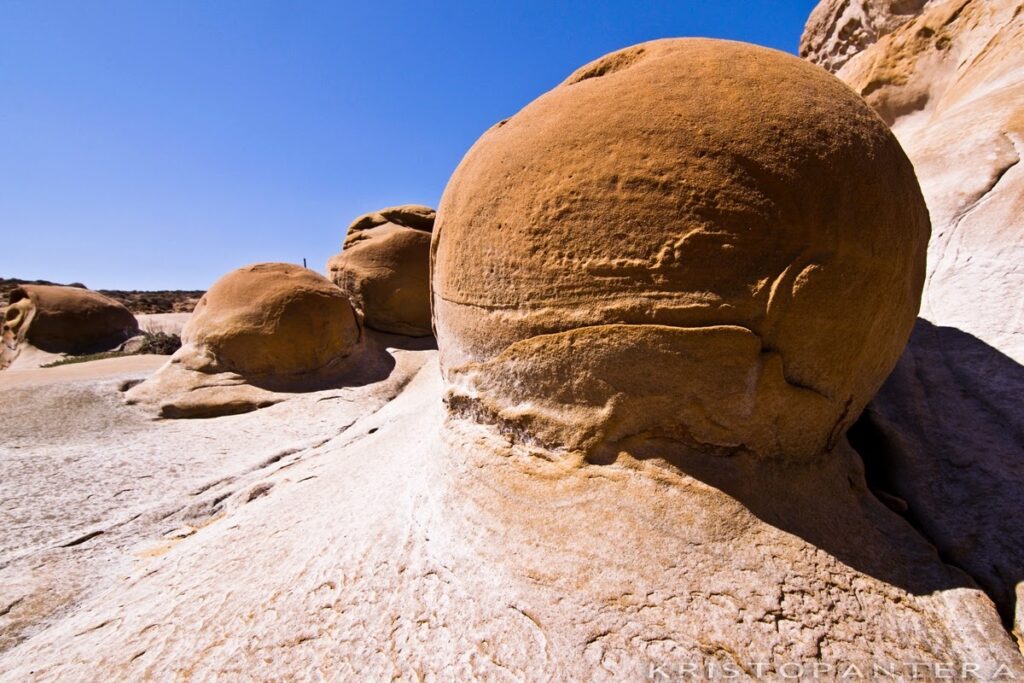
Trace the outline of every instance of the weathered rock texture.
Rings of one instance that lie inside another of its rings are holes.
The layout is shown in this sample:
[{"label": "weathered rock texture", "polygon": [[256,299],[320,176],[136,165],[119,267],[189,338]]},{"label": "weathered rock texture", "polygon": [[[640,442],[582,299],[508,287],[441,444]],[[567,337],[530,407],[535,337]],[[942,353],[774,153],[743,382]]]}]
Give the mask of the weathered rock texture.
[{"label": "weathered rock texture", "polygon": [[[288,477],[301,458],[330,460],[335,445],[359,441],[374,424],[373,414],[400,392],[433,352],[393,350],[394,369],[382,381],[295,395],[292,399],[255,413],[202,420],[152,420],[143,412],[124,408],[118,386],[149,377],[167,358],[152,356],[123,357],[46,369],[10,370],[0,374],[0,516],[0,682],[63,678],[51,665],[77,680],[96,679],[85,667],[123,671],[117,678],[141,678],[130,672],[142,659],[122,668],[139,650],[123,658],[132,639],[113,638],[72,655],[75,637],[62,638],[63,646],[36,649],[28,644],[46,630],[61,631],[72,614],[88,614],[101,604],[120,613],[116,623],[140,611],[122,599],[126,578],[146,566],[153,570],[179,544],[237,519],[236,513],[253,504],[275,516],[276,484],[304,487],[324,474],[314,462],[305,463],[301,476]],[[206,556],[204,597],[189,596],[197,609],[247,584],[270,595],[275,583],[288,593],[286,573],[304,562],[301,557],[275,560],[258,571],[264,578],[241,578],[231,567],[257,569],[274,554],[263,553],[272,530],[249,527],[248,559],[236,564],[225,547]],[[177,664],[159,657],[150,678],[191,677],[203,678],[199,643],[220,629],[207,627],[197,611],[195,620],[183,619],[179,626],[192,630],[198,648]],[[299,680],[309,676],[308,662],[289,670],[279,664],[269,678]],[[332,519],[330,500],[318,499],[305,513],[318,523]],[[170,592],[148,604],[160,613],[179,599]],[[338,549],[308,547],[301,555],[338,557]],[[265,678],[253,669],[236,677]],[[249,608],[261,611],[271,603],[253,603]],[[171,647],[190,647],[182,640]],[[321,617],[305,615],[314,624]],[[345,496],[336,488],[335,501]],[[245,629],[231,627],[240,637]]]},{"label": "weathered rock texture", "polygon": [[432,335],[429,293],[429,248],[435,215],[434,210],[426,206],[408,205],[384,209],[357,218],[348,229],[342,252],[329,261],[328,268],[332,280],[347,293],[362,313],[366,326],[380,331],[413,336]]},{"label": "weathered rock texture", "polygon": [[135,316],[121,304],[94,291],[76,287],[37,285],[24,285],[12,289],[3,316],[3,347],[0,351],[0,368],[7,367],[27,345],[49,353],[85,354],[112,349],[140,332]]},{"label": "weathered rock texture", "polygon": [[[885,490],[905,502],[907,514],[949,560],[969,572],[999,604],[1006,623],[1012,623],[1016,612],[1018,636],[1024,628],[1015,596],[1024,578],[1024,373],[1024,270],[1024,163],[1024,3],[1019,0],[932,0],[914,17],[848,61],[837,73],[888,120],[914,164],[930,210],[933,230],[922,316],[905,355],[869,410],[862,430],[868,445],[881,449],[876,468]],[[811,55],[827,67],[829,55]]]},{"label": "weathered rock texture", "polygon": [[627,48],[584,67],[559,86],[484,134],[456,170],[443,196],[433,243],[433,306],[443,369],[449,381],[451,407],[550,445],[587,451],[599,460],[634,438],[670,438],[708,451],[794,458],[814,456],[835,445],[892,368],[906,342],[918,308],[929,228],[925,206],[909,162],[882,121],[838,80],[792,56],[744,44],[707,40],[663,40]]},{"label": "weathered rock texture", "polygon": [[1024,142],[1024,5],[1020,0],[932,0],[924,12],[849,61],[838,73],[888,121],[914,164],[927,201],[933,227],[933,239],[929,248],[929,273],[921,313],[935,323],[959,327],[983,340],[1024,363],[1024,306],[1019,306],[1019,293],[1024,291],[1024,274],[1018,266],[1024,261],[1024,166],[1020,162]]},{"label": "weathered rock texture", "polygon": [[[716,458],[685,474],[649,460],[579,468],[542,460],[477,425],[436,438],[443,415],[438,367],[431,351],[399,354],[397,371],[382,384],[305,395],[255,414],[201,421],[148,421],[116,407],[116,389],[98,383],[16,388],[18,410],[1,415],[0,495],[10,516],[0,548],[0,650],[0,681],[189,679],[521,681],[702,680],[687,670],[738,671],[727,680],[777,680],[803,671],[805,680],[835,680],[853,664],[862,672],[845,680],[870,680],[874,663],[911,678],[910,664],[924,663],[919,680],[934,680],[933,667],[977,663],[982,677],[1002,670],[1020,676],[1019,658],[987,601],[963,576],[938,562],[930,546],[865,491],[857,462],[845,445],[823,463],[761,463],[742,478],[729,471],[742,462]],[[31,424],[53,402],[69,407],[61,429],[41,445]],[[723,479],[746,483],[739,488],[718,486]],[[410,383],[409,370],[429,361]],[[61,505],[40,506],[50,496]]]},{"label": "weathered rock texture", "polygon": [[314,271],[290,264],[270,263],[247,266],[232,272],[217,281],[203,297],[182,332],[182,347],[153,378],[127,392],[128,402],[154,405],[163,417],[198,417],[247,411],[283,400],[276,392],[317,389],[335,381],[349,369],[347,359],[359,348],[362,334],[357,317],[345,293]]},{"label": "weathered rock texture", "polygon": [[643,662],[691,663],[704,672],[732,664],[756,678],[748,663],[766,660],[771,671],[785,675],[784,661],[812,661],[834,676],[845,661],[865,671],[886,661],[982,662],[1022,673],[1022,662],[991,603],[969,578],[941,561],[924,538],[870,494],[859,460],[842,436],[898,358],[916,316],[929,223],[912,168],[883,122],[836,79],[789,56],[749,46],[700,39],[639,45],[598,60],[484,135],[467,155],[444,192],[433,240],[433,303],[448,410],[435,479],[446,517],[431,524],[431,538],[460,539],[459,556],[499,571],[518,608],[541,630],[559,676],[638,675]]},{"label": "weathered rock texture", "polygon": [[928,4],[928,0],[823,0],[810,14],[800,41],[799,54],[832,71],[839,69],[852,57],[885,35],[893,31],[914,18]]}]

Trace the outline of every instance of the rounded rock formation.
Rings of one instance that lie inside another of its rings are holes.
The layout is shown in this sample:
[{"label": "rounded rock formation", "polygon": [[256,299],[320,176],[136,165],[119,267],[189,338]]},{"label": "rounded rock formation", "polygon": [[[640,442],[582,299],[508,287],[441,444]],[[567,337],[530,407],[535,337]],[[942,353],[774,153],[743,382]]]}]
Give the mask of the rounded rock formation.
[{"label": "rounded rock formation", "polygon": [[432,335],[429,293],[429,247],[435,212],[427,206],[409,205],[384,209],[357,218],[348,229],[342,252],[330,260],[328,268],[332,280],[349,295],[363,314],[366,325],[375,330],[413,336]]},{"label": "rounded rock formation", "polygon": [[285,400],[283,392],[316,390],[336,383],[343,374],[351,371],[349,360],[361,343],[362,332],[355,312],[346,295],[326,278],[308,269],[286,263],[265,263],[242,267],[222,277],[204,294],[181,334],[182,346],[161,370],[145,382],[130,389],[125,396],[129,403],[154,404],[162,417],[205,417],[249,411]]},{"label": "rounded rock formation", "polygon": [[443,194],[432,244],[433,308],[449,409],[539,444],[604,458],[642,442],[664,440],[706,453],[748,452],[763,457],[807,458],[834,445],[890,372],[908,338],[919,305],[930,222],[912,166],[886,125],[851,90],[825,71],[784,53],[737,42],[670,38],[614,52],[578,70],[568,80],[485,133],[463,159]]},{"label": "rounded rock formation", "polygon": [[182,333],[182,343],[202,347],[221,369],[232,371],[248,378],[297,379],[325,371],[350,353],[360,338],[359,326],[348,298],[325,278],[310,270],[286,263],[266,263],[247,266],[229,273],[216,282],[200,300]]},{"label": "rounded rock formation", "polygon": [[8,305],[4,311],[3,332],[5,347],[15,347],[25,342],[46,352],[80,354],[108,350],[139,333],[138,323],[132,313],[120,303],[91,290],[76,287],[51,285],[21,285],[10,292]]}]

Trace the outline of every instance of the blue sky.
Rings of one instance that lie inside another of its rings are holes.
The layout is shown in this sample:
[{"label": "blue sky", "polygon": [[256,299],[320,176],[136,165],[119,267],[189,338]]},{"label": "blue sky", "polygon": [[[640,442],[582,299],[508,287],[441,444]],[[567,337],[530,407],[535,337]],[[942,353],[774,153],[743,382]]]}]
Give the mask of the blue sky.
[{"label": "blue sky", "polygon": [[347,225],[359,213],[404,202],[436,205],[450,173],[479,134],[561,81],[575,68],[614,49],[663,36],[708,36],[743,40],[794,52],[805,20],[817,0],[584,1],[462,2],[268,2],[256,0],[0,1],[0,276],[83,282],[92,288],[204,288],[230,269],[256,261],[303,261],[319,271],[340,246]]}]

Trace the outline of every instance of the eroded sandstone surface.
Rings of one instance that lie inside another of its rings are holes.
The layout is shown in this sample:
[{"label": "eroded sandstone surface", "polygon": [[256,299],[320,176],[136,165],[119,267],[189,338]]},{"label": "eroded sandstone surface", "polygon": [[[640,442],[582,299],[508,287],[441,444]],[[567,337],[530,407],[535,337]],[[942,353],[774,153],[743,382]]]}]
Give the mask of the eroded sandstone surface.
[{"label": "eroded sandstone surface", "polygon": [[[933,228],[920,321],[897,368],[869,408],[861,434],[874,447],[881,450],[874,477],[950,562],[966,570],[989,592],[1020,639],[1024,630],[1020,600],[1024,576],[1024,347],[1024,163],[1024,4],[1018,0],[934,0],[899,18],[901,24],[848,60],[836,73],[866,99],[892,127],[914,165],[928,205]],[[808,55],[825,66],[835,66],[834,52]],[[851,2],[847,13],[869,12],[871,2]],[[809,33],[822,31],[810,22],[804,43],[818,40]],[[823,17],[833,3],[823,2],[814,15]]]},{"label": "eroded sandstone surface", "polygon": [[[480,139],[446,189],[433,237],[435,322],[440,350],[410,347],[407,336],[371,336],[391,361],[358,384],[300,393],[258,412],[199,420],[160,420],[121,401],[120,394],[154,369],[113,364],[63,368],[64,382],[5,372],[0,387],[14,399],[0,415],[0,495],[5,521],[0,562],[0,680],[112,679],[481,680],[684,680],[693,675],[744,680],[871,677],[879,666],[901,677],[937,678],[949,671],[985,678],[1024,678],[1024,661],[997,610],[987,576],[958,560],[918,518],[933,511],[935,523],[986,509],[944,487],[949,466],[972,466],[941,442],[983,434],[1005,445],[1004,418],[996,411],[935,414],[947,423],[913,459],[889,442],[887,394],[905,417],[907,402],[891,386],[935,392],[909,403],[922,413],[963,383],[958,357],[986,351],[972,346],[937,365],[947,345],[919,321],[894,376],[932,377],[928,384],[888,384],[847,440],[843,433],[895,363],[912,328],[923,280],[927,216],[911,167],[887,128],[858,98],[820,69],[770,50],[710,41],[661,41],[623,50],[592,63]],[[888,488],[894,461],[933,502],[946,494],[947,516]],[[959,429],[955,419],[976,420],[983,430]],[[1015,384],[992,399],[1004,407]],[[1010,480],[992,495],[1017,491]]]},{"label": "eroded sandstone surface", "polygon": [[[220,525],[236,527],[238,511],[267,502],[288,486],[303,489],[324,473],[319,471],[339,444],[361,441],[376,425],[374,413],[402,391],[433,352],[392,349],[393,369],[387,379],[361,386],[306,393],[256,413],[199,420],[153,420],[145,411],[123,405],[120,389],[151,375],[167,358],[158,356],[133,356],[46,369],[8,371],[0,375],[3,409],[0,413],[0,638],[0,680],[93,680],[105,674],[120,679],[144,677],[143,656],[104,628],[129,621],[136,609],[123,591],[132,576],[155,578],[166,571],[157,568],[182,551],[204,567],[203,598],[168,591],[152,602],[154,620],[142,632],[152,634],[155,623],[219,637],[204,625],[201,603],[232,622],[238,617],[215,606],[248,582],[256,592],[288,592],[287,578],[279,573],[297,559],[265,555],[266,541],[276,532],[263,525],[270,519],[283,519],[276,505],[263,506],[267,518],[244,530],[251,545],[202,550],[187,545]],[[201,665],[210,642],[193,641],[196,649],[177,664],[157,656],[149,675],[160,678],[214,671]],[[117,612],[112,621],[98,629],[85,628],[99,639],[94,641],[70,622],[94,614],[97,609]],[[332,494],[306,510],[310,518],[329,522],[338,491],[331,482]],[[166,621],[168,608],[188,612],[177,625]],[[321,461],[299,476],[293,468],[307,458]],[[245,607],[267,614],[273,600]],[[178,637],[170,631],[157,635],[169,647]],[[38,637],[50,632],[56,639],[45,645]],[[303,553],[309,556],[323,554],[311,545]],[[245,567],[255,573],[247,579],[237,572]],[[176,643],[185,647],[192,635]]]},{"label": "eroded sandstone surface", "polygon": [[[41,443],[27,425],[0,460],[11,474],[30,461],[53,472],[49,482],[36,478],[36,491],[11,489],[19,477],[0,478],[11,523],[3,528],[21,541],[5,541],[2,624],[6,651],[0,654],[0,680],[127,678],[486,680],[644,680],[656,669],[673,672],[691,664],[737,670],[741,679],[764,677],[786,662],[848,664],[979,661],[989,674],[1000,666],[1017,673],[1016,655],[988,602],[964,575],[940,563],[917,533],[865,491],[856,457],[844,446],[825,462],[755,469],[749,477],[670,469],[653,460],[585,468],[545,461],[482,427],[461,423],[442,440],[441,380],[433,351],[397,352],[399,371],[383,386],[314,393],[255,413],[196,421],[153,421],[125,412],[116,397],[119,378],[22,391],[39,403],[82,395],[64,433]],[[5,431],[25,417],[20,413],[5,415]],[[51,515],[45,526],[32,516]]]},{"label": "eroded sandstone surface", "polygon": [[836,78],[788,54],[729,41],[675,39],[635,45],[583,67],[557,87],[485,133],[455,171],[442,199],[433,244],[433,308],[443,369],[452,387],[451,405],[565,448],[592,451],[638,435],[671,438],[727,452],[741,451],[782,458],[812,457],[836,445],[892,368],[903,349],[918,308],[929,228],[925,206],[911,166],[891,133],[872,111]]},{"label": "eroded sandstone surface", "polygon": [[835,72],[850,59],[881,38],[914,18],[928,4],[929,0],[823,0],[814,9],[808,19],[800,41],[799,55]]}]

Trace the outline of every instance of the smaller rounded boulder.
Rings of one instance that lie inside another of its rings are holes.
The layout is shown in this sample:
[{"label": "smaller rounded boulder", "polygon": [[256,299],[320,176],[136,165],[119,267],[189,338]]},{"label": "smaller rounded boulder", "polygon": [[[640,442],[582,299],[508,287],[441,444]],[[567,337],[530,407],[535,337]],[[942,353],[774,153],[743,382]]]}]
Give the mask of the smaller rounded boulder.
[{"label": "smaller rounded boulder", "polygon": [[327,263],[331,279],[348,295],[363,314],[366,326],[379,331],[419,337],[432,335],[429,287],[429,254],[435,211],[427,206],[407,205],[384,209],[358,217],[348,229],[342,251]]},{"label": "smaller rounded boulder", "polygon": [[350,361],[361,347],[362,330],[356,313],[346,294],[324,277],[308,269],[286,263],[264,263],[243,267],[222,277],[204,294],[182,332],[182,346],[163,368],[146,381],[127,390],[126,402],[153,406],[161,417],[177,418],[208,417],[247,412],[283,401],[290,393],[317,390],[338,384],[354,367]]},{"label": "smaller rounded boulder", "polygon": [[219,279],[202,298],[182,333],[182,343],[203,348],[219,367],[249,378],[283,380],[302,377],[327,371],[352,352],[360,337],[360,329],[351,304],[343,292],[318,273],[295,265],[282,263],[267,263],[247,266],[234,271]]},{"label": "smaller rounded boulder", "polygon": [[16,348],[26,343],[49,353],[81,354],[110,350],[140,332],[137,321],[131,312],[120,303],[94,291],[78,287],[51,285],[21,285],[10,292],[8,305],[4,311],[3,334],[5,348]]}]

